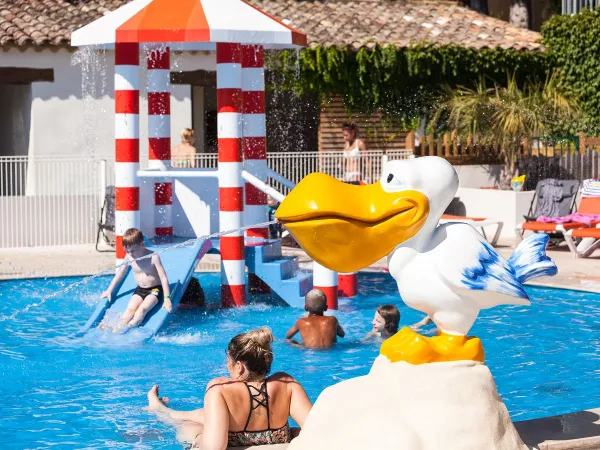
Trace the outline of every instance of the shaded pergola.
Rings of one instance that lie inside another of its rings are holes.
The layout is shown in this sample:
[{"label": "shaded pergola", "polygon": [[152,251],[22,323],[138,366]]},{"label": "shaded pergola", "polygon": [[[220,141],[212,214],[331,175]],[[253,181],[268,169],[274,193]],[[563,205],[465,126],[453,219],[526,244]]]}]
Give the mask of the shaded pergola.
[{"label": "shaded pergola", "polygon": [[[221,231],[236,229],[248,224],[257,224],[266,221],[266,194],[243,179],[242,172],[244,168],[260,181],[267,181],[264,77],[264,49],[300,48],[307,45],[306,36],[243,0],[135,0],[74,32],[71,41],[72,46],[115,50],[115,166],[117,263],[125,257],[121,235],[131,227],[140,228],[140,193],[138,176],[140,156],[139,136],[140,48],[146,52],[148,105],[148,140],[149,170],[170,171],[170,55],[170,51],[216,51],[218,147],[219,227]],[[222,302],[224,306],[242,305],[246,303],[245,268],[245,237],[242,231],[220,237],[222,287]],[[156,236],[168,237],[173,235],[171,212],[172,200],[172,182],[168,179],[154,184],[154,223]],[[247,237],[268,238],[268,227],[247,229]]]}]

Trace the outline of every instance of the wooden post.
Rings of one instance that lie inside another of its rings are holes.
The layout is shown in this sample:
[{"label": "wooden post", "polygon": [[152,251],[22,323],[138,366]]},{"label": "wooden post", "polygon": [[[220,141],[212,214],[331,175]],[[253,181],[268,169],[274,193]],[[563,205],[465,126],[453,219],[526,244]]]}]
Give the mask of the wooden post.
[{"label": "wooden post", "polygon": [[466,153],[468,155],[472,154],[473,137],[470,133],[467,138],[466,147],[466,152],[463,153]]},{"label": "wooden post", "polygon": [[584,132],[580,132],[578,133],[579,141],[579,152],[583,154],[586,150],[585,134]]},{"label": "wooden post", "polygon": [[412,130],[407,133],[405,142],[405,146],[407,150],[412,150],[413,154],[415,153],[415,132],[416,131]]},{"label": "wooden post", "polygon": [[435,142],[433,133],[432,133],[427,137],[429,157],[430,156],[435,156],[435,148],[434,146]]},{"label": "wooden post", "polygon": [[443,137],[444,153],[446,157],[449,157],[450,155],[450,147],[451,149],[450,142],[450,134],[449,132],[445,132]]},{"label": "wooden post", "polygon": [[454,130],[451,135],[452,146],[453,150],[453,154],[456,158],[457,157],[459,156],[458,147],[458,135],[457,130]]}]

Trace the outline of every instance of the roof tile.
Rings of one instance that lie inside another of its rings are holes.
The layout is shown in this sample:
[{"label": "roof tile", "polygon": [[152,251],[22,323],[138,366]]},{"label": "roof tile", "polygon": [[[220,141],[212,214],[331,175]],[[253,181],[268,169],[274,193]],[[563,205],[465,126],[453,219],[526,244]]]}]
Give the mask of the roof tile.
[{"label": "roof tile", "polygon": [[[254,5],[283,20],[291,26],[306,33],[311,47],[318,45],[348,47],[356,49],[373,46],[374,40],[381,44],[392,44],[400,47],[424,41],[436,44],[452,43],[474,48],[493,47],[535,50],[544,49],[539,42],[541,37],[539,33],[516,27],[506,22],[479,14],[452,1],[414,0],[409,1],[369,0],[352,1],[343,0],[249,0]],[[131,0],[0,0],[0,45],[69,45],[71,32],[84,25],[129,2]]]}]

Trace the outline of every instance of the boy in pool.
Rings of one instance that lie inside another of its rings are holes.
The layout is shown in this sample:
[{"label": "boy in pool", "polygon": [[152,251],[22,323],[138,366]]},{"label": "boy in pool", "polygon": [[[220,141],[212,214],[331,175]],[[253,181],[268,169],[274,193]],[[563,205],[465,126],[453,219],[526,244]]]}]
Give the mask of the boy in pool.
[{"label": "boy in pool", "polygon": [[[160,295],[164,295],[163,307],[170,313],[172,312],[172,304],[170,298],[170,290],[167,276],[158,254],[146,249],[142,232],[138,229],[132,228],[125,231],[123,238],[123,246],[127,253],[124,261],[131,262],[131,266],[137,286],[117,329],[120,330],[125,328],[138,326],[144,319],[147,313],[152,310],[159,300]],[[113,289],[126,273],[127,265],[123,265],[120,269],[107,289],[101,296],[111,302]],[[148,255],[152,256],[139,260],[137,259]]]},{"label": "boy in pool", "polygon": [[344,338],[345,332],[339,323],[336,317],[323,315],[327,308],[327,302],[325,294],[321,290],[313,289],[305,296],[305,309],[309,316],[298,319],[294,325],[286,334],[286,339],[290,340],[299,331],[301,335],[304,346],[310,348],[328,348],[337,342],[337,336]]}]

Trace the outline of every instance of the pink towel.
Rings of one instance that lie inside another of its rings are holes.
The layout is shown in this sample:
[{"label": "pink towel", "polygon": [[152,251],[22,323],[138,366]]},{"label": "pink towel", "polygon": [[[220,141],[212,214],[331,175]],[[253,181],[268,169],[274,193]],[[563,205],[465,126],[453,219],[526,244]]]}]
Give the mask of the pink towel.
[{"label": "pink towel", "polygon": [[575,213],[573,213],[566,216],[560,217],[551,217],[541,216],[537,218],[536,222],[549,223],[559,224],[570,223],[582,223],[590,227],[593,221],[600,221],[600,215]]}]

